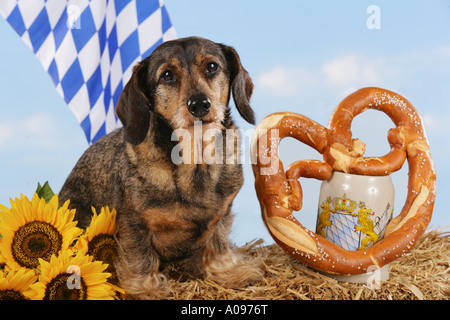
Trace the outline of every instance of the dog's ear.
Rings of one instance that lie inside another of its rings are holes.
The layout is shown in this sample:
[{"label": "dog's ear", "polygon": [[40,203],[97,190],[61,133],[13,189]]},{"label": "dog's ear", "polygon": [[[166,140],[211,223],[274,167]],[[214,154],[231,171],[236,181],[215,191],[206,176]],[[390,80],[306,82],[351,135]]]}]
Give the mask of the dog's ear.
[{"label": "dog's ear", "polygon": [[123,124],[125,132],[125,139],[129,142],[134,145],[140,144],[146,137],[150,123],[150,103],[141,87],[146,83],[146,76],[147,64],[145,60],[134,67],[133,74],[120,95],[116,108],[116,114]]},{"label": "dog's ear", "polygon": [[233,48],[228,46],[222,45],[222,49],[228,64],[230,73],[230,79],[231,89],[233,96],[234,102],[241,116],[248,122],[255,125],[255,116],[253,111],[250,105],[250,99],[253,92],[254,85],[247,71],[243,67],[240,60],[239,56]]}]

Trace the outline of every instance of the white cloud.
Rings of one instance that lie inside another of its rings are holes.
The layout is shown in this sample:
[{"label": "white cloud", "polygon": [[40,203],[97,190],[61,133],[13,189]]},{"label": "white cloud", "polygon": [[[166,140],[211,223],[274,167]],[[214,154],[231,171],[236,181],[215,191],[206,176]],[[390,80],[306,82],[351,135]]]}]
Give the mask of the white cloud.
[{"label": "white cloud", "polygon": [[274,68],[261,74],[258,79],[258,85],[263,89],[278,95],[293,95],[299,92],[301,92],[316,81],[314,74],[309,70],[298,68],[291,68],[283,66],[275,66]]},{"label": "white cloud", "polygon": [[295,95],[318,90],[327,90],[334,89],[344,93],[353,91],[357,88],[365,86],[373,86],[382,84],[386,78],[391,78],[398,73],[398,69],[389,65],[386,59],[381,58],[373,59],[355,53],[352,53],[323,62],[323,64],[318,66],[298,67],[288,67],[280,65],[274,67],[264,72],[258,77],[257,82],[258,86],[265,92],[276,95]]},{"label": "white cloud", "polygon": [[40,135],[46,134],[50,129],[52,125],[53,120],[51,116],[47,114],[40,113],[38,114],[32,115],[32,116],[26,119],[22,122],[22,125],[25,130],[26,131],[33,134]]},{"label": "white cloud", "polygon": [[291,93],[295,92],[295,86],[291,83],[289,81],[288,69],[280,66],[266,72],[261,75],[258,80],[260,86],[264,88],[280,94],[287,93]]},{"label": "white cloud", "polygon": [[427,112],[422,115],[422,118],[426,129],[428,133],[433,134],[441,134],[448,133],[450,130],[449,124],[450,122],[450,115],[448,114],[440,114],[438,115]]},{"label": "white cloud", "polygon": [[[355,88],[359,88],[367,86],[378,86],[391,88],[408,87],[416,87],[422,85],[427,78],[445,77],[450,66],[448,62],[450,55],[450,44],[433,48],[410,52],[404,52],[397,54],[381,56],[375,56],[352,52],[334,57],[320,64],[304,66],[300,65],[292,66],[276,65],[260,74],[257,80],[258,86],[266,93],[277,95],[284,95],[288,94],[292,96],[319,90],[336,91],[340,93],[350,92]],[[420,77],[415,76],[420,73]]]},{"label": "white cloud", "polygon": [[360,55],[354,53],[345,56],[336,58],[323,64],[321,69],[325,76],[325,80],[333,85],[341,87],[346,87],[354,85],[358,83],[374,83],[372,84],[380,83],[383,77],[382,73],[385,62],[381,59],[368,59]]},{"label": "white cloud", "polygon": [[[23,119],[17,119],[1,122],[0,123],[0,149],[2,151],[15,148],[19,145],[23,145],[31,136],[35,147],[36,146],[41,147],[49,147],[54,146],[58,135],[56,134],[58,125],[55,120],[51,115],[43,113],[37,113]],[[39,140],[38,144],[34,143]]]},{"label": "white cloud", "polygon": [[439,54],[447,57],[450,56],[450,44],[448,45],[443,45],[439,47],[437,51]]},{"label": "white cloud", "polygon": [[327,78],[325,79],[333,84],[340,85],[347,85],[354,81],[354,80],[358,75],[358,67],[356,64],[356,55],[351,55],[349,56],[335,59],[324,64],[323,63],[322,70]]},{"label": "white cloud", "polygon": [[14,126],[9,123],[0,123],[0,148],[3,148],[7,143],[9,139],[11,139],[12,136],[14,136],[14,130],[15,130]]}]

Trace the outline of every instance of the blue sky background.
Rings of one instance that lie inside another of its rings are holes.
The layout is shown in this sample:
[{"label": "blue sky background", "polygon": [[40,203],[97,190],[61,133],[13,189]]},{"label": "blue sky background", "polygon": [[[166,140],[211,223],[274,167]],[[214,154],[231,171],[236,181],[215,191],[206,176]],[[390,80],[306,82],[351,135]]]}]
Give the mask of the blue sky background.
[{"label": "blue sky background", "polygon": [[[450,226],[448,207],[450,165],[450,1],[355,1],[233,0],[164,0],[178,37],[196,35],[233,46],[239,53],[243,64],[253,78],[255,88],[252,104],[259,121],[271,112],[290,111],[303,114],[326,126],[331,112],[344,97],[359,88],[370,86],[379,86],[396,92],[407,98],[419,111],[424,119],[430,144],[438,175],[436,204],[430,228]],[[71,112],[57,92],[50,78],[34,55],[4,19],[0,18],[0,203],[9,206],[9,198],[19,197],[21,193],[31,197],[38,184],[47,181],[57,193],[80,156],[88,146],[84,133]],[[273,243],[263,224],[253,185],[254,181],[248,157],[249,140],[242,142],[245,155],[245,184],[235,200],[233,210],[236,217],[231,237],[238,246],[256,238],[263,238],[267,244]],[[368,144],[366,155],[384,155],[389,149],[386,137],[392,122],[382,113],[367,111],[355,120],[352,127],[353,135]],[[295,216],[310,229],[315,229],[320,182],[302,179],[304,208]],[[286,166],[296,160],[321,157],[317,152],[293,140],[286,139],[281,145],[281,156]],[[403,169],[393,175],[397,195],[393,213],[398,214],[405,201],[408,169],[406,163]],[[365,11],[371,4],[380,7],[380,29],[368,29],[366,22],[371,15]],[[245,130],[255,128],[243,121],[235,111],[234,117],[239,127]]]}]

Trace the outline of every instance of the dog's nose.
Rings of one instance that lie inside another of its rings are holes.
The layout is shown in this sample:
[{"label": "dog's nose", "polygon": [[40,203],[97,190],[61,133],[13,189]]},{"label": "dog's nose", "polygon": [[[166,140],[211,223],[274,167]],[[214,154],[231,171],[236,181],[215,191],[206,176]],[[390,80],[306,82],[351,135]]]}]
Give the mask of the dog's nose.
[{"label": "dog's nose", "polygon": [[187,102],[187,107],[190,113],[196,117],[200,118],[203,117],[208,114],[211,107],[211,102],[209,98],[205,95],[203,94],[194,94]]}]

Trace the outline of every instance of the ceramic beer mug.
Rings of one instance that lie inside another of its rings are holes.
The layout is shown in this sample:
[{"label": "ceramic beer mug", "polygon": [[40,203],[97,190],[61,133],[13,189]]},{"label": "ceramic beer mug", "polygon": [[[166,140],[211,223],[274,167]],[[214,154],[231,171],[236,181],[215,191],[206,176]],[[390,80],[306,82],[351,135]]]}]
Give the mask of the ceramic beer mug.
[{"label": "ceramic beer mug", "polygon": [[[363,250],[379,242],[384,236],[387,225],[392,218],[394,203],[394,187],[390,175],[382,176],[367,176],[350,174],[334,171],[329,180],[322,182],[320,191],[318,215],[316,227],[316,233],[347,250]],[[339,280],[351,282],[367,282],[367,278],[374,275],[370,272],[378,268],[374,268],[367,273],[351,276],[329,275]],[[381,270],[378,280],[388,280],[390,270],[386,267]]]}]

